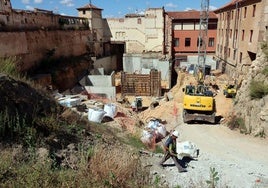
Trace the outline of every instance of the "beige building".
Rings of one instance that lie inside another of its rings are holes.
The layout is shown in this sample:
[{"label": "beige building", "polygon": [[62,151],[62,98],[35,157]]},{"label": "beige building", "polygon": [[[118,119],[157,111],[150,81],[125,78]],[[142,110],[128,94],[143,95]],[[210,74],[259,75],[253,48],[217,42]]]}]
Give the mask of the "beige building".
[{"label": "beige building", "polygon": [[92,50],[93,56],[95,56],[100,57],[109,54],[110,50],[110,42],[111,34],[108,29],[106,19],[102,19],[102,10],[104,9],[101,9],[91,4],[88,4],[82,7],[78,8],[77,7],[79,17],[87,18],[89,22],[89,27],[92,33],[92,37],[90,39],[89,37],[90,49]]},{"label": "beige building", "polygon": [[267,38],[268,21],[268,0],[232,0],[231,2],[221,8],[214,11],[218,16],[217,39],[216,54],[216,58],[219,63],[220,67],[219,68],[224,72],[235,78],[246,73],[249,67],[256,58],[258,50],[259,45],[264,42]]},{"label": "beige building", "polygon": [[164,25],[164,8],[148,8],[144,14],[129,14],[122,18],[107,18],[107,22],[112,35],[111,40],[112,43],[125,43],[125,53],[137,53],[152,52],[163,53],[164,29],[163,31]]}]

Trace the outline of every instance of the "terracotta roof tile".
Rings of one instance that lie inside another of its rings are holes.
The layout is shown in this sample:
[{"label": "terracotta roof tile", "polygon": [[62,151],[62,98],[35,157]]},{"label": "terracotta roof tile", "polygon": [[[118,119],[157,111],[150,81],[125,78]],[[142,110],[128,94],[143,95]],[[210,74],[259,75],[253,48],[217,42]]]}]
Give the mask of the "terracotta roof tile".
[{"label": "terracotta roof tile", "polygon": [[236,5],[236,3],[238,3],[246,0],[231,0],[230,2],[219,8],[215,10],[214,11],[214,12],[218,12],[222,10]]},{"label": "terracotta roof tile", "polygon": [[[200,19],[200,11],[192,10],[188,11],[174,12],[165,12],[169,15],[168,16],[174,19]],[[209,13],[209,17],[210,19],[213,18],[217,19],[217,17],[215,13],[211,11]]]}]

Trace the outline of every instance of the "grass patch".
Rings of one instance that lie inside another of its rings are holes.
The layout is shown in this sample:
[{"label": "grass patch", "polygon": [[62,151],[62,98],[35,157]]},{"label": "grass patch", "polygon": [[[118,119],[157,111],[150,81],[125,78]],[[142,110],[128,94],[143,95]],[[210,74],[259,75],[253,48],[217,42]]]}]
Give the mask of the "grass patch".
[{"label": "grass patch", "polygon": [[127,139],[126,144],[127,144],[137,149],[141,149],[145,147],[145,146],[137,135],[134,135],[130,134],[127,136]]},{"label": "grass patch", "polygon": [[132,152],[128,147],[122,146],[116,146],[111,148],[99,147],[98,148],[91,159],[90,158],[89,168],[88,170],[90,171],[97,182],[102,182],[104,187],[135,187],[137,184],[141,187],[146,184],[149,179],[149,172],[141,171],[141,162],[139,158],[138,154]]},{"label": "grass patch", "polygon": [[265,67],[262,72],[262,74],[265,74],[263,75],[268,76],[268,67]]},{"label": "grass patch", "polygon": [[20,77],[20,74],[18,70],[17,71],[16,62],[16,58],[12,57],[7,57],[9,58],[0,58],[0,72],[14,77]]},{"label": "grass patch", "polygon": [[250,89],[250,95],[251,99],[258,99],[262,98],[268,94],[268,85],[267,85],[260,81],[253,81],[255,80],[251,81],[249,89]]}]

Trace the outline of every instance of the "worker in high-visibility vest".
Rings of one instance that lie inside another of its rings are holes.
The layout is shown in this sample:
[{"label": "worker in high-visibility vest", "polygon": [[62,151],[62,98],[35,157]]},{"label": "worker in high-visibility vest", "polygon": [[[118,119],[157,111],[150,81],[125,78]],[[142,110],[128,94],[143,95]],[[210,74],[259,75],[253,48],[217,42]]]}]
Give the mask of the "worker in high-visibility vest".
[{"label": "worker in high-visibility vest", "polygon": [[179,135],[178,131],[173,131],[171,135],[168,138],[164,144],[165,155],[164,156],[160,162],[159,165],[162,167],[164,167],[164,162],[168,160],[170,158],[172,158],[175,164],[178,169],[179,172],[186,172],[188,171],[179,164],[179,160],[177,156],[176,147],[176,139],[177,139]]}]

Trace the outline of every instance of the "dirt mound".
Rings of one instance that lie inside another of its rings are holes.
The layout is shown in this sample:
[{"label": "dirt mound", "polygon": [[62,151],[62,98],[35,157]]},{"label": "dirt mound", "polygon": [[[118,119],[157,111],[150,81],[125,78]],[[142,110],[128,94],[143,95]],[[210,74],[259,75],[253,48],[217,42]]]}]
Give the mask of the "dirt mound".
[{"label": "dirt mound", "polygon": [[34,122],[37,122],[38,117],[45,117],[52,113],[55,113],[61,109],[59,107],[53,99],[47,96],[40,91],[39,92],[34,88],[24,82],[17,81],[6,75],[2,74],[0,76],[0,102],[1,110],[0,108],[2,130],[4,130],[2,137],[9,137],[10,135],[11,124],[14,124],[18,126],[22,126],[30,124],[34,126]]}]

